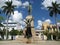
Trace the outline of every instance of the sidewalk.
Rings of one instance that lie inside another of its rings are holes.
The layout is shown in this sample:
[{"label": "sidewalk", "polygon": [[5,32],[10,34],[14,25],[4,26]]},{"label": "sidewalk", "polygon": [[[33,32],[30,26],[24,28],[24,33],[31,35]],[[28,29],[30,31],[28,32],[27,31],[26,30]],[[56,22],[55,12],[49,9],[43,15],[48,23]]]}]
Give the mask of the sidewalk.
[{"label": "sidewalk", "polygon": [[0,41],[0,45],[60,45],[60,41],[41,41],[37,43],[25,44],[27,43],[21,43],[18,41],[12,40],[14,41]]}]

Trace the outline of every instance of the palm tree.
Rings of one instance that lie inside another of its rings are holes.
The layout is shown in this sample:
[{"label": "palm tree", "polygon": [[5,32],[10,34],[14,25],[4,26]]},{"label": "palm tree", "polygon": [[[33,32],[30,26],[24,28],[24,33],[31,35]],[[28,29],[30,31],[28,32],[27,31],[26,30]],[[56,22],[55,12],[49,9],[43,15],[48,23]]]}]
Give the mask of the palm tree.
[{"label": "palm tree", "polygon": [[6,15],[7,17],[7,26],[6,35],[6,39],[8,39],[7,34],[8,27],[8,23],[9,17],[11,14],[12,12],[14,15],[14,10],[16,6],[14,5],[12,5],[12,1],[8,1],[4,3],[7,5],[3,6],[2,7],[3,11]]},{"label": "palm tree", "polygon": [[[57,27],[57,14],[60,14],[60,4],[57,4],[57,2],[52,2],[52,6],[49,6],[47,7],[50,12],[50,16],[53,17],[53,15],[55,19],[55,23]],[[57,29],[58,31],[58,26]]]},{"label": "palm tree", "polygon": [[0,24],[4,19],[1,15],[0,18]]},{"label": "palm tree", "polygon": [[57,27],[57,14],[60,14],[60,4],[57,4],[57,2],[53,3],[55,2],[52,2],[52,6],[49,6],[47,7],[50,12],[50,16],[53,17],[54,15],[55,19],[55,23]]}]

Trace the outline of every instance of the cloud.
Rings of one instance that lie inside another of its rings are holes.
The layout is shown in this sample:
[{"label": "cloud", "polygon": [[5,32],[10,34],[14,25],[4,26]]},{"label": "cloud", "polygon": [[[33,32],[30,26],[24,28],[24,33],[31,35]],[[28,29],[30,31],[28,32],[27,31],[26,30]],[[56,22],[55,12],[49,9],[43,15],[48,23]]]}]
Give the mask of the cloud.
[{"label": "cloud", "polygon": [[[42,4],[44,7],[45,8],[49,6],[52,6],[52,2],[58,1],[56,2],[59,3],[60,3],[60,0],[43,0]],[[42,6],[42,8],[43,8],[43,7]]]},{"label": "cloud", "polygon": [[30,2],[26,1],[22,4],[24,9],[25,8],[30,5],[29,4],[29,3]]},{"label": "cloud", "polygon": [[42,23],[44,23],[40,20],[38,20],[38,26],[35,28],[40,29],[42,28]]},{"label": "cloud", "polygon": [[25,6],[29,6],[29,2],[27,1],[26,1],[22,4]]},{"label": "cloud", "polygon": [[[26,0],[23,4],[22,1],[18,0],[12,0],[12,1],[12,3],[13,1],[12,5],[16,5],[17,7],[22,6],[23,8],[27,8],[25,7],[29,6],[29,2],[27,1]],[[0,8],[5,5],[6,4],[4,3],[9,0],[5,0],[0,0]],[[11,1],[10,0],[9,1]]]},{"label": "cloud", "polygon": [[38,23],[37,27],[35,28],[40,29],[42,28],[42,24],[45,22],[50,23],[48,24],[52,23],[50,19],[47,19],[43,21],[39,20],[37,21]]},{"label": "cloud", "polygon": [[43,22],[52,23],[50,19],[47,19]]},{"label": "cloud", "polygon": [[[13,5],[16,5],[18,7],[22,5],[22,2],[17,0],[12,0],[13,2]],[[6,4],[4,3],[9,0],[5,0],[0,0],[0,8],[5,5]],[[10,0],[9,1],[12,1]]]},{"label": "cloud", "polygon": [[[25,24],[22,13],[18,12],[19,11],[14,11],[14,15],[11,15],[8,21],[10,23],[18,23],[16,24],[8,24],[8,26],[16,26],[15,29],[23,29],[25,25]],[[3,23],[2,21],[2,25],[4,22],[7,23],[7,21],[6,19]],[[3,25],[6,26],[6,24]],[[11,28],[10,29],[11,31]]]},{"label": "cloud", "polygon": [[17,5],[17,7],[22,6],[22,2],[17,0],[13,0],[13,5]]},{"label": "cloud", "polygon": [[42,21],[40,20],[38,20],[38,25],[42,26],[40,25],[42,25]]},{"label": "cloud", "polygon": [[[14,15],[13,13],[9,18],[9,21],[8,22],[17,22],[21,23],[23,19],[22,13],[18,12],[19,11],[14,11]],[[6,19],[5,22],[7,22],[7,21]]]},{"label": "cloud", "polygon": [[0,8],[6,4],[3,3],[7,1],[1,0],[0,0]]},{"label": "cloud", "polygon": [[14,15],[12,15],[13,21],[18,22],[19,22],[23,19],[22,15],[23,14],[17,11],[14,11]]},{"label": "cloud", "polygon": [[13,21],[18,23],[17,26],[18,29],[23,29],[25,25],[25,23],[23,19],[22,13],[17,11],[14,11],[14,15],[11,16]]}]

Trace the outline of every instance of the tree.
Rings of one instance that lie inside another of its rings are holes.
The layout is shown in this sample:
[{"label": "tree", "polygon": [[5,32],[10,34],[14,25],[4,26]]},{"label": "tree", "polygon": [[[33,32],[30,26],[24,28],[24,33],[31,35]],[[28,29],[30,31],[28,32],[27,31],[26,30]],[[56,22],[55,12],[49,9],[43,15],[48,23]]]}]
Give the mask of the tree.
[{"label": "tree", "polygon": [[[57,2],[52,2],[52,6],[49,6],[47,7],[50,12],[50,16],[53,17],[54,15],[55,19],[55,23],[57,27],[57,14],[60,14],[60,4],[57,4]],[[58,31],[58,26],[57,29]]]},{"label": "tree", "polygon": [[49,32],[49,30],[45,30],[43,33],[45,33],[43,34],[47,36]]},{"label": "tree", "polygon": [[6,30],[5,29],[1,30],[0,28],[0,34],[2,38],[3,40],[4,38],[5,32]]},{"label": "tree", "polygon": [[49,6],[47,7],[50,12],[51,13],[49,13],[52,18],[54,15],[55,19],[55,23],[57,27],[57,14],[60,14],[60,4],[57,4],[57,2],[52,2],[52,6]]},{"label": "tree", "polygon": [[[3,26],[5,25],[1,24],[2,20],[3,20],[5,19],[1,16],[0,15],[0,27],[5,27]],[[4,35],[3,30],[0,29],[0,34],[2,38],[3,39],[4,39]]]},{"label": "tree", "polygon": [[56,30],[54,33],[55,37],[56,35],[55,39],[58,40],[59,34],[58,30],[57,32]]},{"label": "tree", "polygon": [[19,35],[23,35],[23,30],[21,30],[20,32],[19,30]]},{"label": "tree", "polygon": [[3,32],[0,28],[0,34],[2,40],[3,38]]},{"label": "tree", "polygon": [[0,18],[0,23],[1,23],[3,19],[4,21],[4,19],[1,15]]},{"label": "tree", "polygon": [[[6,30],[7,29],[3,28],[3,36],[6,36]],[[9,30],[7,30],[7,38],[9,34]]]},{"label": "tree", "polygon": [[47,36],[47,39],[49,39],[49,30],[46,30],[42,33]]},{"label": "tree", "polygon": [[16,6],[14,5],[12,5],[12,1],[9,1],[5,2],[5,4],[6,5],[2,6],[3,12],[6,14],[7,18],[7,24],[6,35],[6,39],[8,39],[7,34],[8,27],[8,23],[9,17],[11,14],[12,12],[14,15],[14,10]]},{"label": "tree", "polygon": [[13,27],[11,31],[10,30],[11,40],[13,40],[13,36],[15,36],[19,34],[19,31],[14,29]]}]

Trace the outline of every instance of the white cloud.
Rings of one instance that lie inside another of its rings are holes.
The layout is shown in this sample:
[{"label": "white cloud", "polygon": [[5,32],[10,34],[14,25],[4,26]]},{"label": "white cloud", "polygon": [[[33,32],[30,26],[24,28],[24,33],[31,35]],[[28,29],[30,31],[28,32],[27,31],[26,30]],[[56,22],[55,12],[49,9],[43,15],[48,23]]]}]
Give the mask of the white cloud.
[{"label": "white cloud", "polygon": [[[16,26],[15,29],[23,29],[25,25],[25,23],[23,19],[22,13],[18,12],[19,11],[14,11],[14,15],[11,15],[11,16],[8,21],[10,23],[18,23],[16,24],[8,24],[8,26]],[[7,20],[4,21],[7,23]],[[3,25],[5,26],[7,25],[5,24]],[[3,22],[1,23],[3,24]],[[10,28],[10,30],[11,30],[11,29]]]},{"label": "white cloud", "polygon": [[12,19],[13,21],[18,23],[17,26],[18,29],[23,29],[24,27],[22,26],[25,26],[25,23],[23,19],[22,13],[18,12],[19,11],[14,11],[14,15],[12,15]]},{"label": "white cloud", "polygon": [[41,29],[42,25],[43,22],[40,20],[38,20],[38,26],[35,28],[40,29]]},{"label": "white cloud", "polygon": [[18,22],[19,22],[23,19],[22,14],[22,13],[17,12],[19,11],[14,11],[14,15],[12,15],[13,21]]},{"label": "white cloud", "polygon": [[21,6],[22,4],[22,2],[17,0],[13,0],[13,5]]},{"label": "white cloud", "polygon": [[43,22],[52,23],[50,19],[47,19]]},{"label": "white cloud", "polygon": [[56,2],[59,3],[60,3],[60,0],[43,0],[42,4],[45,8],[49,6],[52,6],[52,2],[58,1]]},{"label": "white cloud", "polygon": [[[12,1],[13,3],[12,4],[17,6],[17,7],[21,6],[25,8],[25,7],[29,6],[29,2],[27,1],[26,0],[23,4],[22,1],[14,0],[12,0]],[[9,0],[7,0],[0,0],[0,8],[6,4],[4,3]],[[11,1],[11,0],[10,0],[8,1]]]},{"label": "white cloud", "polygon": [[38,25],[42,26],[40,25],[42,25],[42,21],[40,20],[38,20]]},{"label": "white cloud", "polygon": [[27,1],[26,1],[22,4],[24,8],[28,6],[29,6],[29,2]]},{"label": "white cloud", "polygon": [[52,23],[50,19],[47,19],[43,21],[39,20],[37,21],[38,23],[37,27],[35,28],[40,29],[42,28],[42,24],[45,22],[50,23],[48,24]]},{"label": "white cloud", "polygon": [[[22,2],[17,0],[12,0],[13,1],[13,5],[16,5],[17,7],[22,5]],[[0,0],[0,8],[5,5],[5,2],[9,0]],[[11,1],[11,0],[10,0],[10,1]]]},{"label": "white cloud", "polygon": [[0,0],[0,9],[4,4],[5,6],[4,2],[6,2],[4,0]]}]

